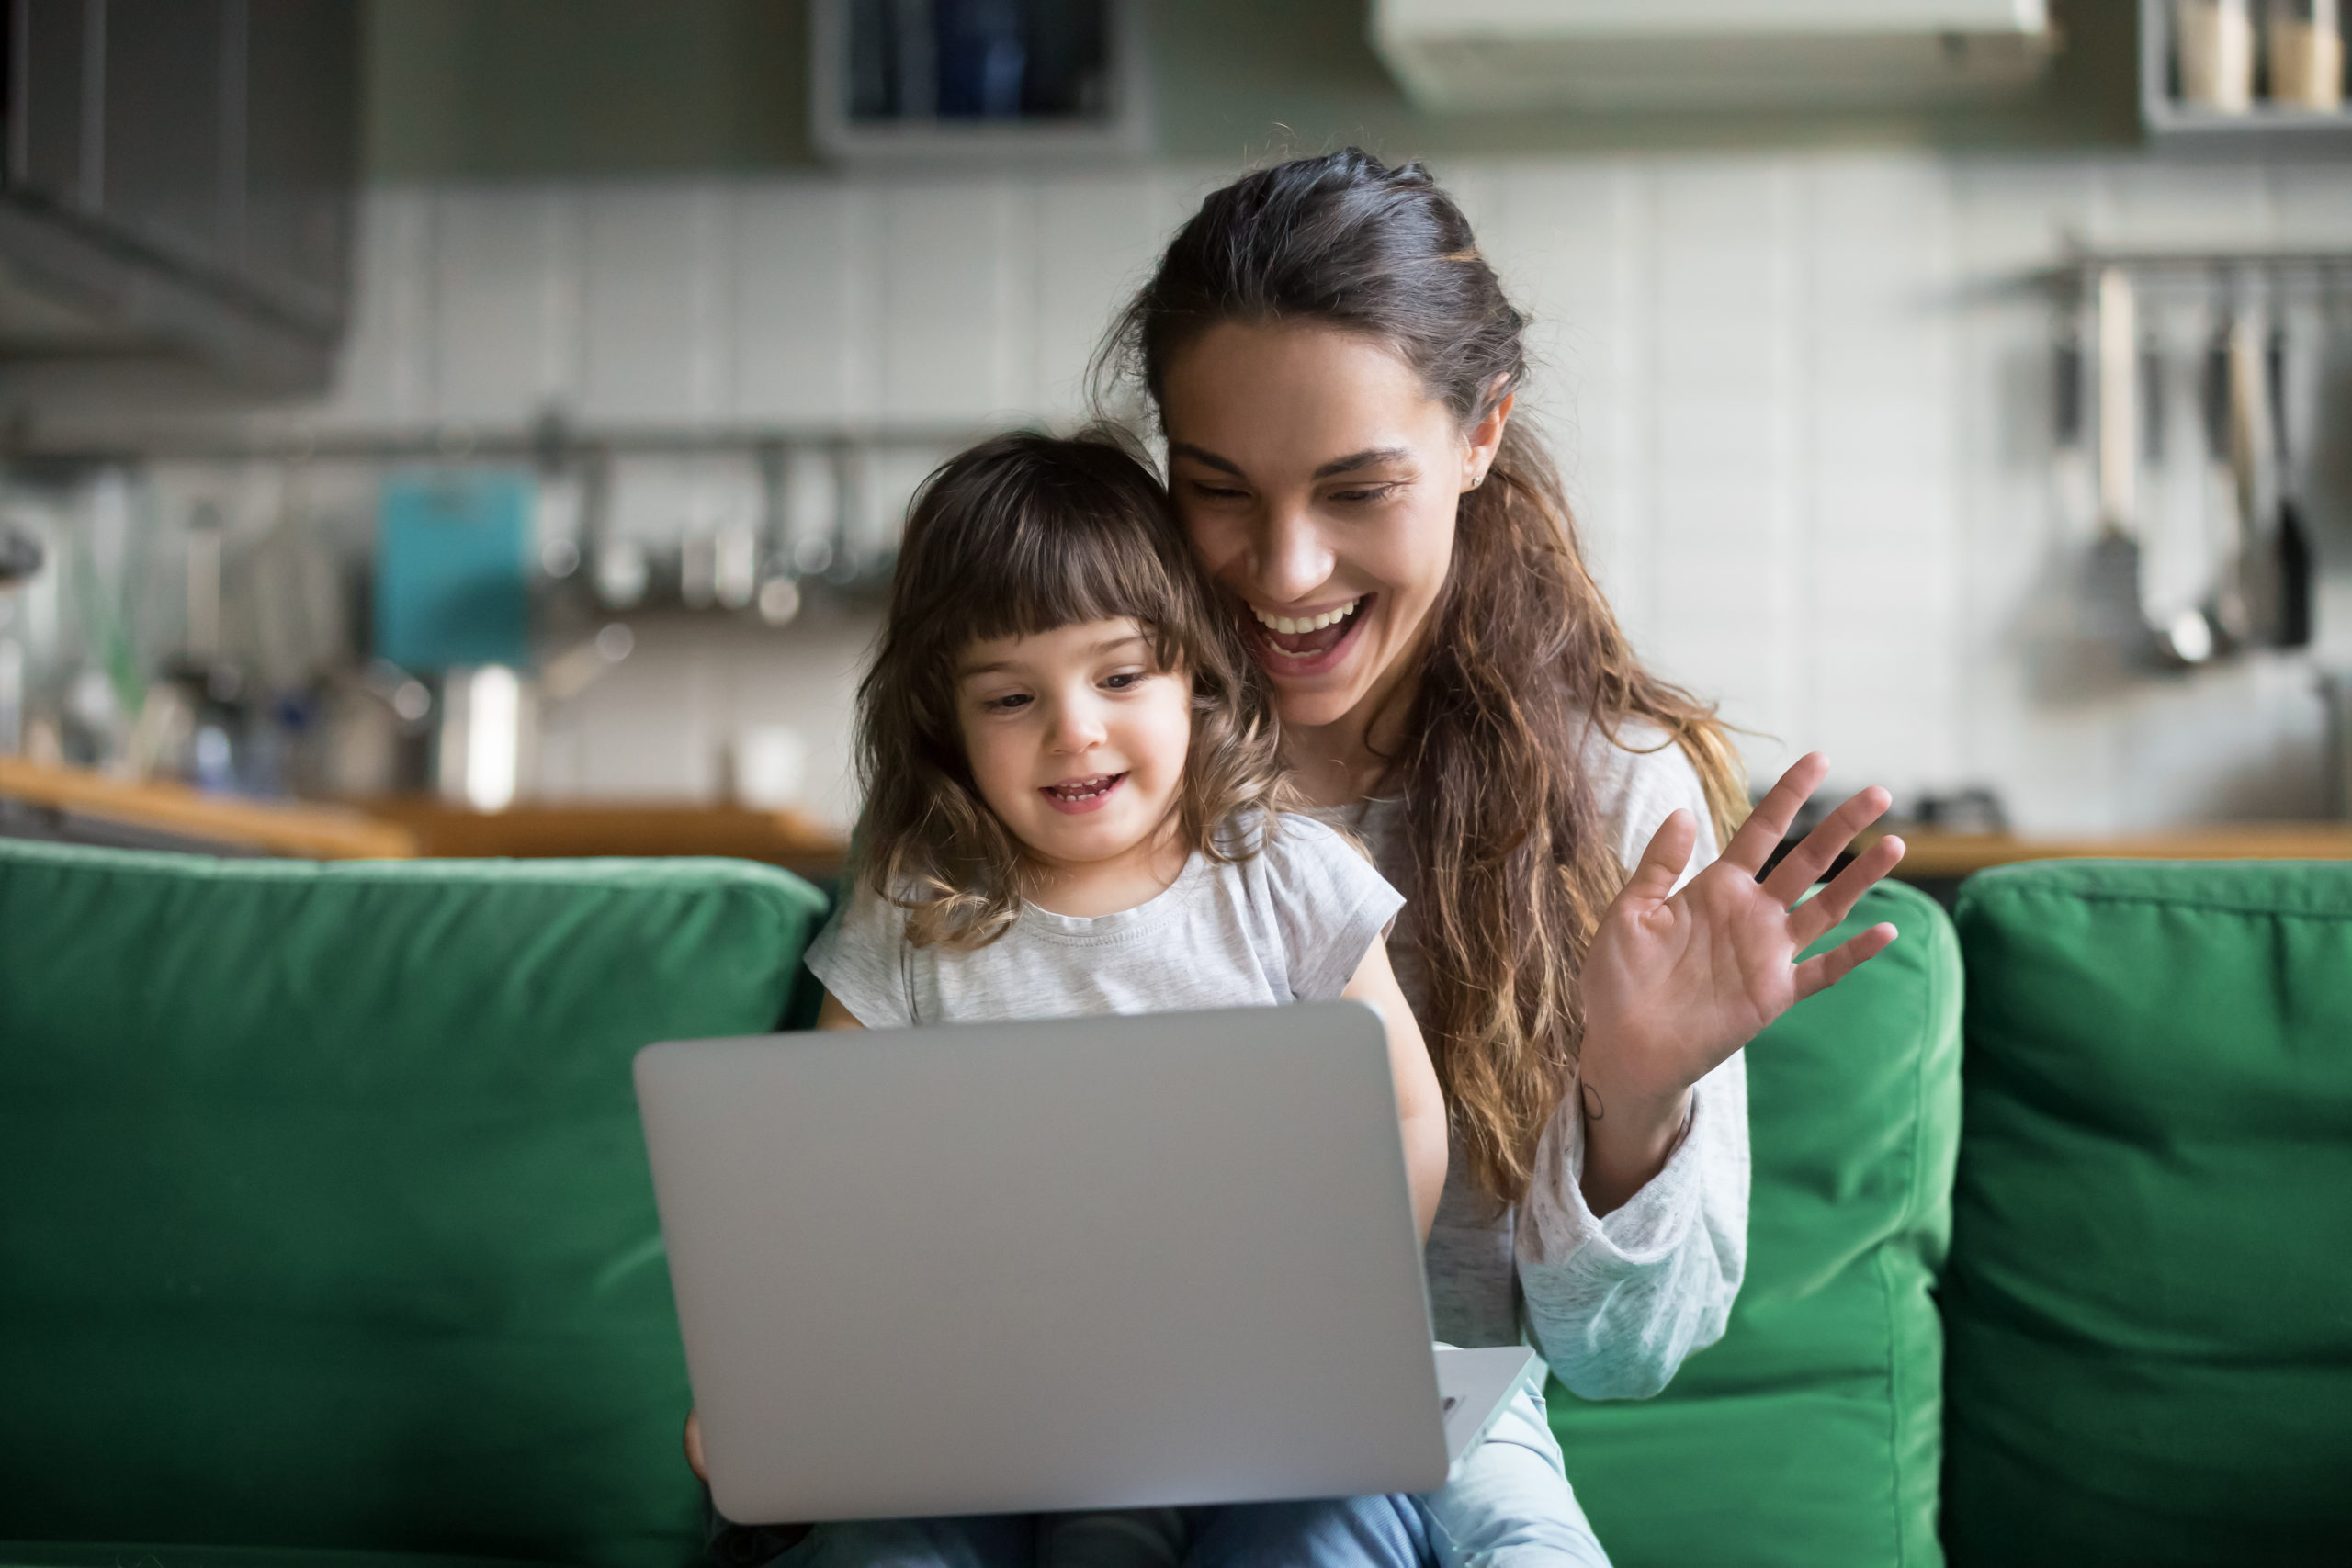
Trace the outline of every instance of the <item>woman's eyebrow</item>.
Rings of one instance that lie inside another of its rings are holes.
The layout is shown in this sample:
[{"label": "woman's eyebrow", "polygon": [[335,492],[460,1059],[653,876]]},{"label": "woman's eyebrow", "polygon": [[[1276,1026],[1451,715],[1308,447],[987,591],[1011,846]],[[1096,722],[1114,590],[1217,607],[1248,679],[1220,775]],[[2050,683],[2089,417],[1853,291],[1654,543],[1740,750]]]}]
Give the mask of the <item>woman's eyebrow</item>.
[{"label": "woman's eyebrow", "polygon": [[[1352,472],[1384,463],[1410,458],[1410,449],[1401,445],[1366,449],[1327,462],[1317,468],[1312,477],[1318,479]],[[1243,468],[1237,463],[1188,443],[1170,443],[1170,457],[1183,457],[1205,466],[1237,477],[1245,477]]]},{"label": "woman's eyebrow", "polygon": [[1243,477],[1243,469],[1235,462],[1187,443],[1171,443],[1170,449],[1171,455],[1187,457],[1204,466],[1238,477]]},{"label": "woman's eyebrow", "polygon": [[1335,459],[1317,468],[1312,477],[1318,479],[1351,472],[1383,463],[1408,458],[1411,455],[1408,448],[1399,446],[1367,449]]}]

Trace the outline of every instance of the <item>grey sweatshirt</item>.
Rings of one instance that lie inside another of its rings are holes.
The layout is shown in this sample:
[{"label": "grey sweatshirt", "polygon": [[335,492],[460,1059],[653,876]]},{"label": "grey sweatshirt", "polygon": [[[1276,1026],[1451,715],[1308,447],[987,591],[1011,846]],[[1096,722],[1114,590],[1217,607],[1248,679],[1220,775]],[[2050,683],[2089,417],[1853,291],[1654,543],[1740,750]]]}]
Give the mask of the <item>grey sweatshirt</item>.
[{"label": "grey sweatshirt", "polygon": [[[1690,1122],[1665,1168],[1628,1202],[1604,1218],[1593,1216],[1580,1190],[1583,1126],[1573,1096],[1555,1116],[1539,1144],[1535,1179],[1523,1201],[1498,1216],[1471,1185],[1456,1149],[1425,1256],[1437,1337],[1462,1347],[1531,1341],[1569,1390],[1586,1398],[1645,1397],[1662,1390],[1688,1355],[1719,1339],[1744,1273],[1750,1173],[1744,1055],[1736,1054],[1696,1086]],[[1596,735],[1584,755],[1606,832],[1629,872],[1659,823],[1678,807],[1693,812],[1700,834],[1685,881],[1719,853],[1699,778],[1683,753],[1659,730],[1629,722],[1614,745]],[[1391,799],[1317,813],[1357,830],[1389,882],[1408,890],[1413,880],[1403,848],[1404,802]],[[1412,907],[1407,905],[1389,937],[1394,965],[1408,1002],[1421,1011],[1427,989],[1411,948]]]}]

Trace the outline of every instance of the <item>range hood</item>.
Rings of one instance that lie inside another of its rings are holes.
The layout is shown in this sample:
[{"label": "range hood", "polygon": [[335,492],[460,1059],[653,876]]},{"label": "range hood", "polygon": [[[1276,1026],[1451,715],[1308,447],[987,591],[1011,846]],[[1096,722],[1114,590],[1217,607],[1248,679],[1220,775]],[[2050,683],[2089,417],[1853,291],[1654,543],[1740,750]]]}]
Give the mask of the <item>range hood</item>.
[{"label": "range hood", "polygon": [[2052,45],[2045,0],[1374,0],[1372,43],[1418,107],[1439,112],[1887,107],[1996,95],[2027,85],[2041,74]]}]

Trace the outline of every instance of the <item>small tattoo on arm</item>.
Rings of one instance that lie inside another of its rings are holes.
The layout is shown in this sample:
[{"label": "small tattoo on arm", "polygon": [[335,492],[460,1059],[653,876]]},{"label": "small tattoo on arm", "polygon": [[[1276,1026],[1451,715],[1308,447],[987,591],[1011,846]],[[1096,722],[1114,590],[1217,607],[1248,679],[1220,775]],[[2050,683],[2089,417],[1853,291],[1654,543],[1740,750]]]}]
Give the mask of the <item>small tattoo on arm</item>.
[{"label": "small tattoo on arm", "polygon": [[1596,1089],[1588,1083],[1580,1083],[1579,1088],[1584,1116],[1589,1122],[1598,1122],[1605,1119],[1605,1106]]}]

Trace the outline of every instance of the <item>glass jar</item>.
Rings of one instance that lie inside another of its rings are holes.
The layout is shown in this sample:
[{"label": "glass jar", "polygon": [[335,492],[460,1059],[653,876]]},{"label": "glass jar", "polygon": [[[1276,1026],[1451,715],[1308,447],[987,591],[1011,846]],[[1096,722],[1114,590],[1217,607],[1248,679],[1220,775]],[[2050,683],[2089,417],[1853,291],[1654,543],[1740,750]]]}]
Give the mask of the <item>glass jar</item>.
[{"label": "glass jar", "polygon": [[2334,111],[2341,107],[2344,93],[2344,43],[2338,0],[2269,0],[2266,19],[2268,96],[2272,102],[2297,108]]},{"label": "glass jar", "polygon": [[2244,113],[2252,107],[2254,28],[2248,0],[2174,0],[2174,31],[2181,98],[2188,106],[2225,113]]}]

